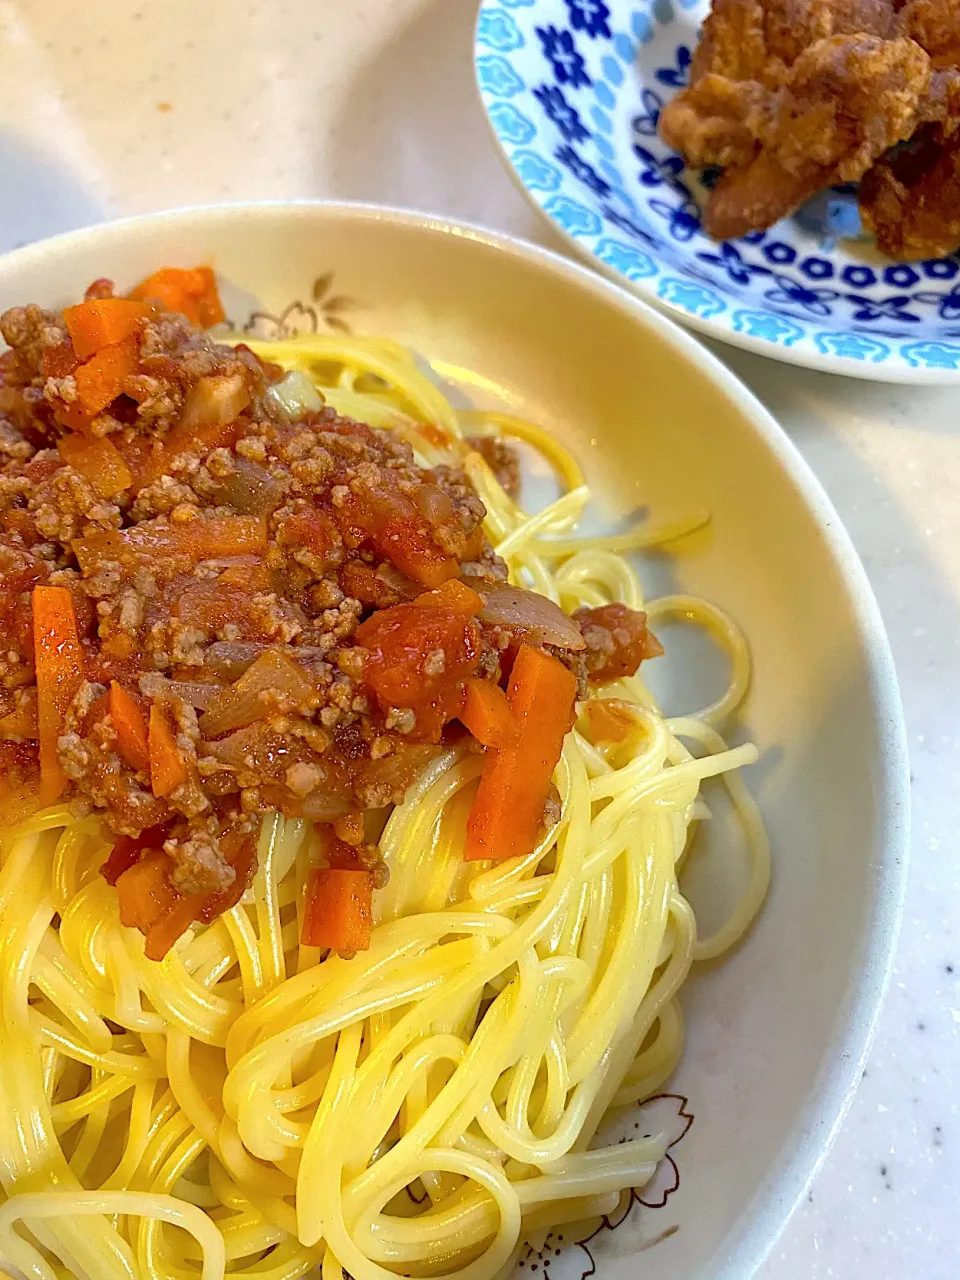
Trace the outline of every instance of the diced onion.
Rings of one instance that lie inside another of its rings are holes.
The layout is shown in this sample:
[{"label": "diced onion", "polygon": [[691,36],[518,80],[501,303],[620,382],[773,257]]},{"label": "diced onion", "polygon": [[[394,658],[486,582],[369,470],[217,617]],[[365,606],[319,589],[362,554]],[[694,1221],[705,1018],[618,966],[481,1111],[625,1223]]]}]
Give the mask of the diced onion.
[{"label": "diced onion", "polygon": [[240,372],[228,375],[214,375],[202,377],[195,383],[188,394],[178,428],[180,432],[187,432],[216,424],[228,424],[234,422],[239,415],[250,403],[250,395],[245,378]]},{"label": "diced onion", "polygon": [[478,616],[482,621],[521,631],[529,638],[538,642],[578,651],[586,647],[579,627],[557,604],[539,593],[506,584],[489,585],[484,582],[475,582],[475,587],[484,599],[484,606]]},{"label": "diced onion", "polygon": [[324,401],[316,387],[307,375],[300,370],[292,370],[280,381],[274,384],[266,391],[265,396],[280,413],[284,417],[294,422],[308,412],[319,412],[324,406]]},{"label": "diced onion", "polygon": [[301,809],[304,817],[311,821],[318,822],[328,822],[348,812],[352,802],[350,796],[340,793],[319,790],[311,793],[301,801]]},{"label": "diced onion", "polygon": [[204,656],[204,664],[215,673],[232,681],[239,678],[266,648],[262,643],[247,641],[217,641],[210,645]]},{"label": "diced onion", "polygon": [[202,711],[209,707],[218,694],[223,693],[222,686],[210,683],[174,681],[155,673],[149,673],[140,677],[140,691],[145,697],[178,699]]},{"label": "diced onion", "polygon": [[[288,657],[273,648],[263,653],[235,683],[220,691],[200,720],[199,727],[204,738],[210,739],[251,724],[285,704],[290,708],[302,706],[316,696],[315,687],[303,669]],[[264,699],[263,694],[273,695]]]},{"label": "diced onion", "polygon": [[219,482],[211,495],[220,503],[228,505],[241,514],[262,516],[272,513],[280,504],[283,498],[282,488],[264,467],[244,458],[235,458],[233,462],[233,471]]}]

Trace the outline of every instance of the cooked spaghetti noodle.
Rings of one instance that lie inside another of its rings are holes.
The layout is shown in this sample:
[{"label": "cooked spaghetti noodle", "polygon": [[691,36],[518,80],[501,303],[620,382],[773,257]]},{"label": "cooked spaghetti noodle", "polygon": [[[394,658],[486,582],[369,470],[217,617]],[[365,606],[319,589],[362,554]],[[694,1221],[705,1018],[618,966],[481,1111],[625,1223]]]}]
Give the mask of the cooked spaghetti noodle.
[{"label": "cooked spaghetti noodle", "polygon": [[[378,844],[391,878],[376,898],[371,949],[348,959],[300,945],[305,883],[317,838],[308,822],[274,815],[262,823],[257,874],[241,903],[206,927],[193,927],[159,963],[145,958],[142,934],[120,925],[116,895],[97,872],[109,849],[97,816],[75,819],[66,805],[45,809],[0,838],[0,1051],[0,1260],[37,1280],[68,1274],[104,1280],[243,1276],[288,1280],[320,1267],[325,1280],[447,1275],[482,1280],[507,1270],[523,1241],[544,1228],[609,1212],[625,1189],[645,1184],[665,1151],[660,1135],[597,1148],[594,1134],[609,1109],[634,1104],[657,1090],[679,1061],[683,1035],[678,993],[694,961],[719,956],[746,931],[766,892],[770,864],[763,825],[736,770],[757,758],[753,746],[727,748],[717,729],[742,699],[749,677],[748,649],[733,622],[713,607],[682,596],[644,603],[640,581],[624,554],[694,528],[703,518],[606,537],[577,537],[575,529],[589,495],[576,461],[544,431],[501,414],[456,411],[405,350],[385,340],[319,337],[253,345],[263,357],[306,375],[282,381],[276,394],[308,401],[317,391],[341,414],[403,434],[425,466],[454,458],[467,472],[487,508],[485,531],[517,583],[533,587],[567,610],[613,602],[702,622],[729,652],[733,674],[725,696],[698,714],[665,719],[638,675],[590,692],[556,770],[562,815],[529,856],[495,864],[463,862],[464,829],[481,763],[477,754],[447,748],[431,762],[387,820]],[[749,876],[731,918],[704,940],[678,884],[678,870],[704,806],[699,787],[709,777],[725,782],[749,849]],[[463,430],[516,435],[552,462],[565,493],[547,508],[529,517],[500,487]]]}]

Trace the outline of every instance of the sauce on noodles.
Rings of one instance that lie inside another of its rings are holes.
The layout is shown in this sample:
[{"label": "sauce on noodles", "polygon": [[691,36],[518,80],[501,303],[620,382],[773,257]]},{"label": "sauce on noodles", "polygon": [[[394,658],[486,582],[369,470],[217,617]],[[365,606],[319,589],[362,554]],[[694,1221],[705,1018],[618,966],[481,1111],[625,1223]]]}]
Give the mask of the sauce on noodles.
[{"label": "sauce on noodles", "polygon": [[[0,321],[11,350],[0,361],[4,493],[0,525],[0,618],[5,626],[0,875],[0,1259],[32,1276],[290,1278],[319,1269],[325,1280],[445,1275],[494,1280],[537,1232],[602,1215],[651,1177],[665,1146],[662,1135],[596,1147],[603,1116],[653,1094],[676,1066],[683,1044],[678,992],[694,961],[719,956],[745,932],[766,894],[770,860],[762,823],[737,771],[757,757],[753,746],[727,747],[718,730],[747,690],[749,655],[737,627],[716,607],[679,595],[646,603],[629,552],[675,537],[702,520],[590,539],[575,532],[589,495],[575,459],[536,426],[496,412],[456,412],[406,350],[387,340],[335,336],[215,345],[198,328],[223,318],[211,273],[163,269],[120,300],[105,280],[62,314],[20,308]],[[677,877],[705,806],[700,789],[712,777],[726,786],[746,837],[747,864],[735,912],[712,937],[701,938]],[[731,682],[718,702],[691,716],[664,718],[637,671],[660,648],[646,624],[667,615],[705,625],[731,655]],[[511,437],[540,449],[566,488],[562,498],[531,517],[519,505]]]}]

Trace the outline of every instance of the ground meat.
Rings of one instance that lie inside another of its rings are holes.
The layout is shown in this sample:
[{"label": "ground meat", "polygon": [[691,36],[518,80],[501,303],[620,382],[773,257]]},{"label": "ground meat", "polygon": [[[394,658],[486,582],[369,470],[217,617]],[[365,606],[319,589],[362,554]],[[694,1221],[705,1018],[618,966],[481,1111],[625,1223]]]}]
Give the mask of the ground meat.
[{"label": "ground meat", "polygon": [[196,496],[193,489],[185,483],[170,475],[165,474],[140,489],[130,511],[130,516],[133,521],[147,520],[160,515],[168,515],[177,507],[183,504],[195,504]]},{"label": "ground meat", "polygon": [[654,635],[647,630],[645,613],[633,610],[622,604],[614,603],[594,608],[581,608],[572,615],[579,625],[586,645],[585,664],[591,682],[602,683],[635,674],[644,659],[658,656],[663,653],[662,647]]},{"label": "ground meat", "polygon": [[225,863],[220,852],[219,830],[215,826],[212,831],[202,829],[191,832],[186,838],[169,840],[164,843],[164,849],[174,861],[172,880],[177,889],[187,894],[221,892],[232,885],[236,877],[234,869]]},{"label": "ground meat", "polygon": [[501,437],[491,436],[467,437],[470,446],[481,455],[508,496],[515,500],[519,500],[521,491],[521,476],[519,455],[515,447]]},{"label": "ground meat", "polygon": [[0,418],[0,459],[21,463],[29,461],[34,455],[35,449],[24,436],[12,423]]},{"label": "ground meat", "polygon": [[545,830],[550,830],[559,822],[562,812],[562,802],[560,794],[555,785],[551,783],[544,809],[543,824]]},{"label": "ground meat", "polygon": [[[20,752],[35,772],[37,721],[31,594],[40,582],[67,589],[76,616],[84,678],[61,726],[56,752],[69,785],[64,798],[101,812],[112,831],[128,839],[113,870],[122,881],[124,858],[161,860],[170,893],[203,898],[197,918],[208,919],[235,904],[256,864],[251,845],[259,814],[267,809],[338,825],[359,864],[384,884],[387,872],[375,847],[362,841],[362,813],[400,802],[411,781],[440,749],[461,707],[466,678],[504,679],[503,658],[519,640],[505,628],[487,628],[444,598],[444,583],[467,575],[476,584],[505,580],[508,572],[482,531],[485,508],[464,473],[454,465],[420,468],[407,441],[322,409],[290,422],[268,390],[283,371],[260,362],[250,349],[218,345],[181,315],[158,309],[143,317],[112,402],[89,407],[80,362],[62,315],[28,305],[2,314],[0,332],[11,349],[0,357],[0,753]],[[509,493],[516,495],[520,476],[516,454],[503,441],[487,438],[474,442]],[[595,622],[589,651],[616,662],[620,635]],[[109,300],[114,286],[106,279],[92,284],[88,298]]]},{"label": "ground meat", "polygon": [[6,371],[4,380],[7,385],[41,385],[44,380],[41,367],[44,350],[60,343],[66,338],[66,332],[58,315],[31,304],[24,307],[14,307],[0,315],[0,334],[13,352],[13,359]]}]

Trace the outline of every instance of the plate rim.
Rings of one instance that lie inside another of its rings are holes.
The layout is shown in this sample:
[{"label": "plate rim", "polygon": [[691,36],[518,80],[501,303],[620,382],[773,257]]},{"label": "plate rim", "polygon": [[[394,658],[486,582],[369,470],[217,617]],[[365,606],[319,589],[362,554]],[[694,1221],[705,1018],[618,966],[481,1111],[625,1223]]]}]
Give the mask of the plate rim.
[{"label": "plate rim", "polygon": [[816,351],[784,346],[741,332],[715,318],[698,316],[662,298],[643,280],[632,280],[599,258],[588,245],[569,232],[545,207],[546,199],[526,185],[514,164],[491,113],[491,104],[500,100],[483,89],[477,60],[486,54],[480,43],[479,27],[483,15],[488,12],[504,12],[503,0],[480,0],[473,31],[473,66],[474,82],[486,123],[504,165],[516,188],[526,201],[577,256],[597,272],[681,325],[707,337],[777,362],[824,373],[865,381],[901,385],[942,386],[960,386],[960,366],[951,369],[928,366],[914,366],[901,356],[885,364],[869,365],[846,356],[824,354]]},{"label": "plate rim", "polygon": [[815,1083],[783,1149],[751,1203],[731,1225],[723,1242],[724,1258],[714,1280],[743,1280],[754,1273],[771,1251],[820,1168],[847,1113],[875,1035],[893,969],[905,897],[909,859],[910,785],[906,727],[892,651],[872,586],[850,536],[813,469],[771,413],[722,360],[670,316],[629,290],[563,255],[510,234],[454,218],[366,202],[276,199],[199,204],[128,216],[58,234],[0,256],[0,289],[9,270],[61,255],[73,245],[108,242],[119,233],[151,234],[151,230],[184,222],[235,225],[263,216],[280,215],[295,219],[386,223],[441,236],[466,239],[562,276],[655,333],[682,357],[700,366],[739,412],[744,424],[773,455],[811,515],[835,563],[864,655],[864,674],[877,732],[877,856],[871,908],[857,968],[849,982]]}]

